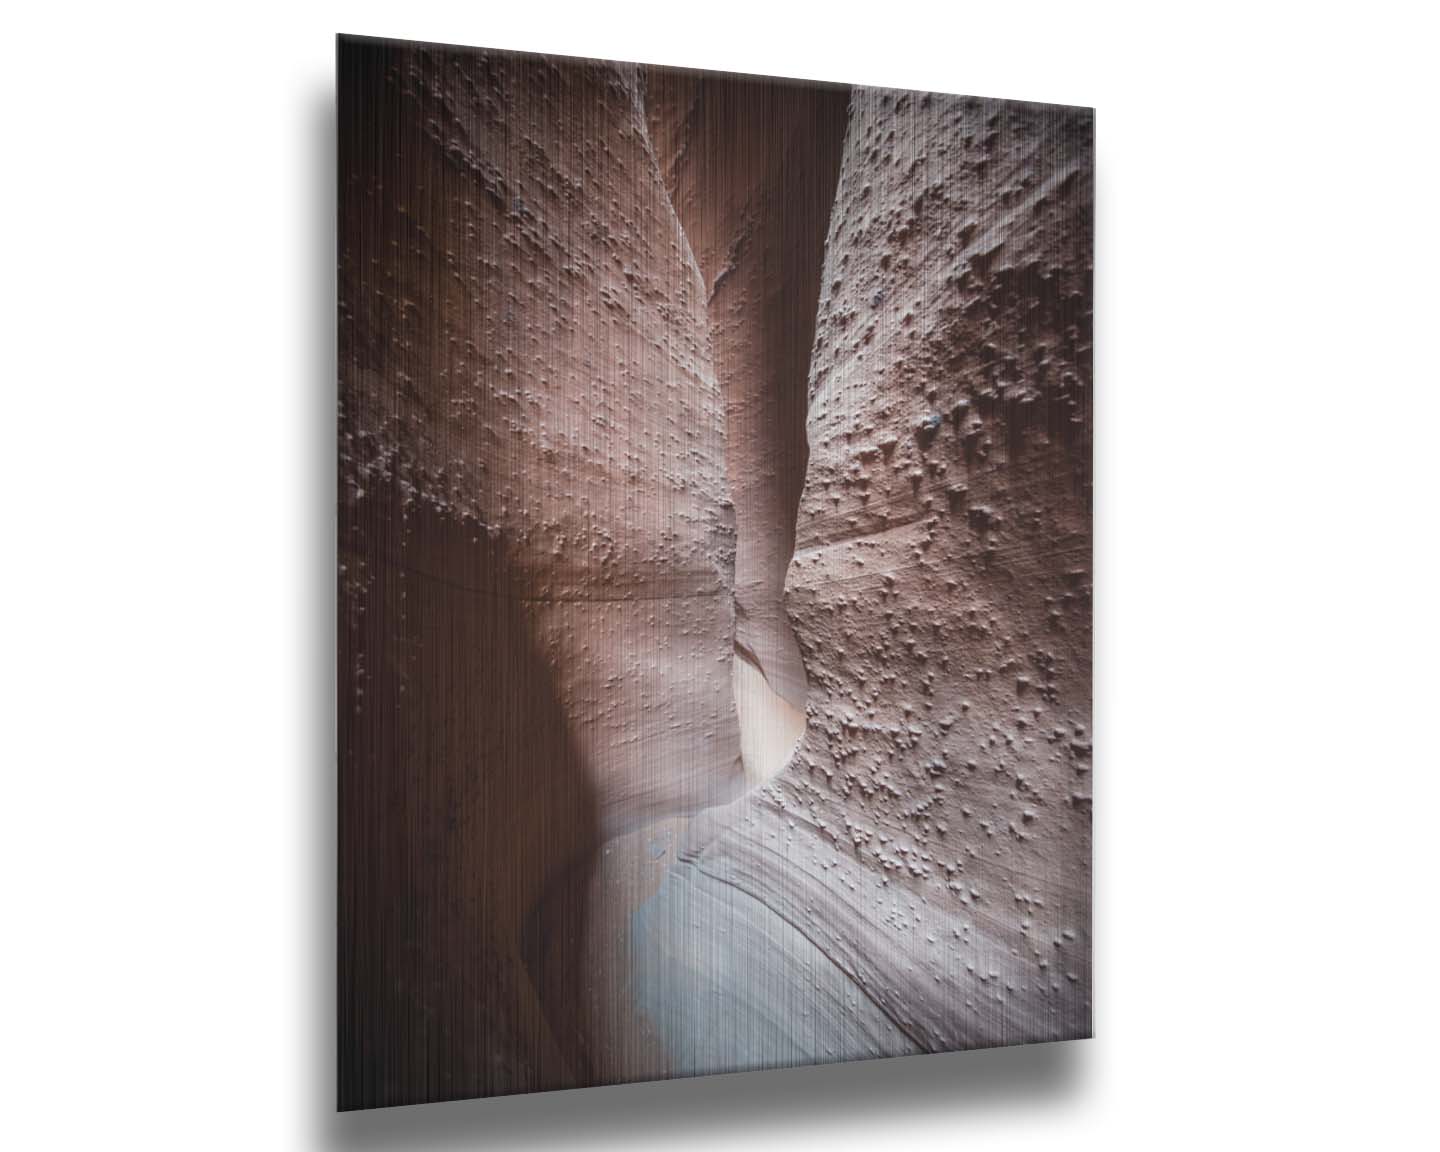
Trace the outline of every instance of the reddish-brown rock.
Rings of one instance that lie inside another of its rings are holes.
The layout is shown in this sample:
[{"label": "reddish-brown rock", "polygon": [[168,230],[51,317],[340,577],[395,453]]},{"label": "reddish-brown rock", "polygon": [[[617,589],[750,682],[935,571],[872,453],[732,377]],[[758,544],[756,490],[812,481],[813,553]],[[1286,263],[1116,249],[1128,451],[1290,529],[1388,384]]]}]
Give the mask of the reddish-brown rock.
[{"label": "reddish-brown rock", "polygon": [[733,528],[724,470],[725,414],[709,351],[704,289],[649,146],[636,72],[624,67],[430,49],[347,45],[341,77],[341,606],[342,1096],[348,1106],[513,1091],[587,1079],[567,1015],[537,1003],[564,1004],[580,972],[562,952],[576,947],[584,912],[545,897],[570,872],[589,870],[599,842],[628,828],[735,796],[743,784],[731,683]]},{"label": "reddish-brown rock", "polygon": [[[694,993],[693,969],[709,956],[703,1008],[693,1018],[671,1014],[674,1035],[703,1051],[695,1070],[1088,1036],[1090,1015],[1090,458],[1092,126],[1086,111],[993,101],[856,89],[827,247],[810,387],[808,469],[785,596],[808,676],[808,732],[793,762],[768,788],[704,819],[656,902],[702,909],[677,961],[654,980]],[[752,957],[778,951],[772,918],[806,963],[757,971]],[[722,1019],[751,1020],[719,1040]]]},{"label": "reddish-brown rock", "polygon": [[825,241],[847,119],[848,88],[653,68],[646,75],[647,120],[671,197],[706,283],[711,340],[727,413],[727,476],[736,517],[736,694],[748,777],[755,783],[768,779],[782,767],[804,730],[805,670],[782,604],[785,573],[794,547],[795,517],[805,476],[807,385]]},{"label": "reddish-brown rock", "polygon": [[341,53],[340,230],[340,1090],[348,1107],[1084,1035],[1089,1031],[1091,117],[1080,110],[344,40]]}]

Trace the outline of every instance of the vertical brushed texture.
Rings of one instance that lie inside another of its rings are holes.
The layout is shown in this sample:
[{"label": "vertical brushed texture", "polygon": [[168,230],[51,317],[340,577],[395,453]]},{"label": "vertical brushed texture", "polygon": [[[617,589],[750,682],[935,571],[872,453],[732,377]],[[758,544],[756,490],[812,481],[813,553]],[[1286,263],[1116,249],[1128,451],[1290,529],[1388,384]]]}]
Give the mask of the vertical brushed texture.
[{"label": "vertical brushed texture", "polygon": [[342,37],[339,45],[340,635],[339,1106],[351,1108],[1088,1035],[1090,1018],[1090,430],[1093,117],[1085,110]]}]

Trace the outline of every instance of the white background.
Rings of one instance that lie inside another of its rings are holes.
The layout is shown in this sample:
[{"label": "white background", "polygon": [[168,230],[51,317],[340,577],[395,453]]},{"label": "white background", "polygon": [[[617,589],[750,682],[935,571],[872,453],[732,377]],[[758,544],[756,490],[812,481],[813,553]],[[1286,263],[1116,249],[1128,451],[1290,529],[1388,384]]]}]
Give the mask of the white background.
[{"label": "white background", "polygon": [[[806,13],[773,3],[387,3],[10,7],[0,70],[3,338],[0,342],[3,632],[0,636],[0,864],[4,903],[0,1035],[0,1143],[10,1148],[602,1147],[818,1149],[1326,1143],[1435,1146],[1437,709],[1437,230],[1435,34],[1419,5],[1168,5],[832,3]],[[332,501],[333,33],[338,30],[1080,104],[1098,107],[1096,858],[1096,1034],[1090,1043],[332,1117]]]}]

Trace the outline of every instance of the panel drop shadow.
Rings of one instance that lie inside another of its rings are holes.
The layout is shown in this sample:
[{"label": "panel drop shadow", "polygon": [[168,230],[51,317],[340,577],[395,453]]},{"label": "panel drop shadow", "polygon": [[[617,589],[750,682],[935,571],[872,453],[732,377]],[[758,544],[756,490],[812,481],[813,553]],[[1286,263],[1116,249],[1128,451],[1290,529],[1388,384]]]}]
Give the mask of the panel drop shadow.
[{"label": "panel drop shadow", "polygon": [[296,495],[302,505],[301,582],[308,633],[305,685],[302,802],[308,843],[308,874],[303,878],[302,921],[294,935],[306,951],[300,959],[307,1005],[305,1045],[307,1078],[298,1126],[319,1144],[334,1113],[337,1082],[336,1014],[338,791],[336,562],[337,558],[337,458],[336,243],[337,221],[336,171],[337,133],[335,91],[328,84],[308,94],[296,114],[304,121],[302,157],[296,166],[304,182],[297,192],[305,219],[308,244],[297,249],[294,276],[304,287],[307,314],[305,350],[301,378],[308,385],[295,398],[306,451],[304,492]]},{"label": "panel drop shadow", "polygon": [[670,1139],[680,1144],[696,1131],[722,1127],[738,1139],[763,1135],[768,1139],[811,1128],[820,1116],[833,1126],[885,1112],[909,1120],[930,1116],[957,1119],[990,1111],[1060,1105],[1080,1094],[1085,1077],[1084,1049],[1072,1041],[984,1051],[931,1055],[481,1100],[340,1114],[324,1126],[324,1147],[337,1149],[501,1147],[509,1145],[567,1148],[583,1143]]}]

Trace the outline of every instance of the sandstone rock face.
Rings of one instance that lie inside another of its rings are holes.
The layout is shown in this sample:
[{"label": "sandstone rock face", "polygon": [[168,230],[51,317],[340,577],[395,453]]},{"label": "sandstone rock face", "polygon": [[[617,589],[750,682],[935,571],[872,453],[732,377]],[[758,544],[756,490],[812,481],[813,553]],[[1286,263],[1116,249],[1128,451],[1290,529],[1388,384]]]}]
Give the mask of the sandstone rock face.
[{"label": "sandstone rock face", "polygon": [[668,188],[706,283],[709,322],[717,372],[727,400],[727,474],[737,525],[735,681],[747,775],[753,784],[769,779],[782,768],[803,732],[806,689],[804,668],[783,603],[784,577],[794,545],[796,513],[805,476],[807,383],[825,241],[847,118],[849,89],[651,68],[646,76],[647,119]]},{"label": "sandstone rock face", "polygon": [[[826,256],[810,385],[808,470],[785,597],[808,675],[808,732],[794,760],[773,784],[709,820],[663,901],[739,892],[818,948],[826,978],[758,979],[743,970],[713,992],[705,1011],[764,1021],[777,1010],[805,1023],[784,1048],[739,1044],[715,1063],[739,1067],[1088,1036],[1090,1015],[1090,634],[1091,120],[1077,110],[859,89],[854,94]],[[686,939],[690,965],[717,949],[743,956],[773,952],[763,918],[734,916]],[[859,1026],[860,1019],[884,1019],[891,1030]]]},{"label": "sandstone rock face", "polygon": [[574,1043],[553,1037],[532,988],[546,966],[573,982],[573,964],[523,956],[527,923],[539,950],[577,935],[579,911],[565,930],[541,931],[533,919],[544,894],[572,869],[586,869],[599,842],[627,828],[729,799],[744,786],[731,681],[734,528],[724,469],[725,414],[709,348],[704,289],[654,161],[634,69],[356,46],[342,75],[340,331],[341,352],[342,855],[348,872],[342,908],[342,1035],[348,1103],[371,1104],[575,1083]]},{"label": "sandstone rock face", "polygon": [[1091,119],[1086,111],[343,39],[340,70],[340,1105],[355,1107],[1085,1035],[1089,1033]]}]

